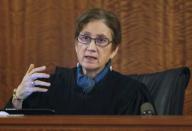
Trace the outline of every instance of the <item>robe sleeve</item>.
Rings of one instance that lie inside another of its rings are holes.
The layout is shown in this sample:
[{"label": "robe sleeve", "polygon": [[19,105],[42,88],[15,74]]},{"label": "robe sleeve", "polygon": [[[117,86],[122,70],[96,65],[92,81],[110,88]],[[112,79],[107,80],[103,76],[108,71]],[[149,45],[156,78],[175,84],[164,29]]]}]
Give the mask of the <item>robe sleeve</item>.
[{"label": "robe sleeve", "polygon": [[[131,88],[124,88],[126,89],[120,92],[116,102],[117,103],[116,107],[116,114],[120,114],[135,115],[140,115],[141,113],[141,105],[146,102],[148,102],[152,104],[154,108],[154,106],[151,95],[150,94],[148,90],[144,84],[135,82],[136,83],[134,83],[130,85],[126,85],[130,87]],[[154,110],[155,112],[155,109]]]}]

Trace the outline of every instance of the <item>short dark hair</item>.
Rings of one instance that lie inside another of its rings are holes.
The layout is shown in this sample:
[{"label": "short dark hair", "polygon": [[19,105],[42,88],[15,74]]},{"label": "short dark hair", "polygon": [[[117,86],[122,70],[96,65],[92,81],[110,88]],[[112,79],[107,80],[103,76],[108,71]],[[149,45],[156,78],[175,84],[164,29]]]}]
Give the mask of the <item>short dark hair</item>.
[{"label": "short dark hair", "polygon": [[91,9],[85,12],[77,18],[76,22],[75,37],[76,39],[80,33],[85,26],[90,22],[96,20],[103,20],[103,21],[112,31],[112,45],[114,50],[121,42],[121,27],[120,22],[116,15],[109,11],[103,10],[105,9],[93,8],[95,9]]}]

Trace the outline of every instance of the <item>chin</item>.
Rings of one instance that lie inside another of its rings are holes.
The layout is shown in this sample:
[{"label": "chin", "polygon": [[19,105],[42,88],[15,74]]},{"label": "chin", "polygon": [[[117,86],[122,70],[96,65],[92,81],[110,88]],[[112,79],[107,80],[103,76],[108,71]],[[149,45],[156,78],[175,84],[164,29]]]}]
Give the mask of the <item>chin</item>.
[{"label": "chin", "polygon": [[86,69],[87,70],[94,70],[98,68],[98,66],[94,64],[82,64],[82,67]]}]

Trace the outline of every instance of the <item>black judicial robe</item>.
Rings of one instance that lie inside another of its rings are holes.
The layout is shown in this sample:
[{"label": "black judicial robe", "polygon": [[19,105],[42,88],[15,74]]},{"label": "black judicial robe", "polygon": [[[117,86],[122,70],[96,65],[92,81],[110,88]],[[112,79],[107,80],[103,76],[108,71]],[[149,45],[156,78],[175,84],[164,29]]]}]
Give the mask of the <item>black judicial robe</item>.
[{"label": "black judicial robe", "polygon": [[77,68],[64,68],[58,67],[55,72],[50,78],[51,85],[49,88],[48,92],[42,93],[34,93],[24,100],[23,105],[23,109],[28,108],[47,108],[55,110],[55,114],[66,114],[97,115],[119,115],[123,114],[132,115],[140,115],[140,107],[142,103],[149,102],[153,103],[150,96],[149,92],[145,86],[145,85],[125,75],[119,73],[115,71],[109,71],[103,80],[102,80],[95,85],[92,91],[87,94],[83,92],[81,88],[77,86],[76,81],[76,72]]}]

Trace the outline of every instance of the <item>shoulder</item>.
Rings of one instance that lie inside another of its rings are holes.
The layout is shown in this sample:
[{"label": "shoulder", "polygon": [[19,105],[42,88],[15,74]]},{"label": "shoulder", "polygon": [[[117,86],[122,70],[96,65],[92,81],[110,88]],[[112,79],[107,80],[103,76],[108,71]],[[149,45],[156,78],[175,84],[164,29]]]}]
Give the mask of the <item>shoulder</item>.
[{"label": "shoulder", "polygon": [[145,87],[145,85],[137,80],[134,79],[125,74],[120,73],[116,71],[112,71],[110,76],[112,80],[117,82],[121,85],[129,85],[130,88],[132,86],[137,87]]},{"label": "shoulder", "polygon": [[123,114],[139,114],[140,112],[140,105],[141,107],[142,103],[149,102],[151,103],[152,99],[147,87],[142,83],[129,77],[130,76],[126,75],[113,71],[112,71],[110,76],[112,80],[111,81],[114,88],[113,88],[115,92],[115,103],[117,103],[117,105],[118,113]]},{"label": "shoulder", "polygon": [[114,71],[112,71],[110,76],[112,81],[115,82],[112,84],[117,85],[118,85],[118,88],[119,92],[123,93],[124,94],[128,94],[126,95],[130,94],[131,96],[131,94],[140,95],[146,97],[150,96],[149,90],[148,89],[145,84],[142,83],[132,78],[125,74],[122,74],[118,72]]}]

